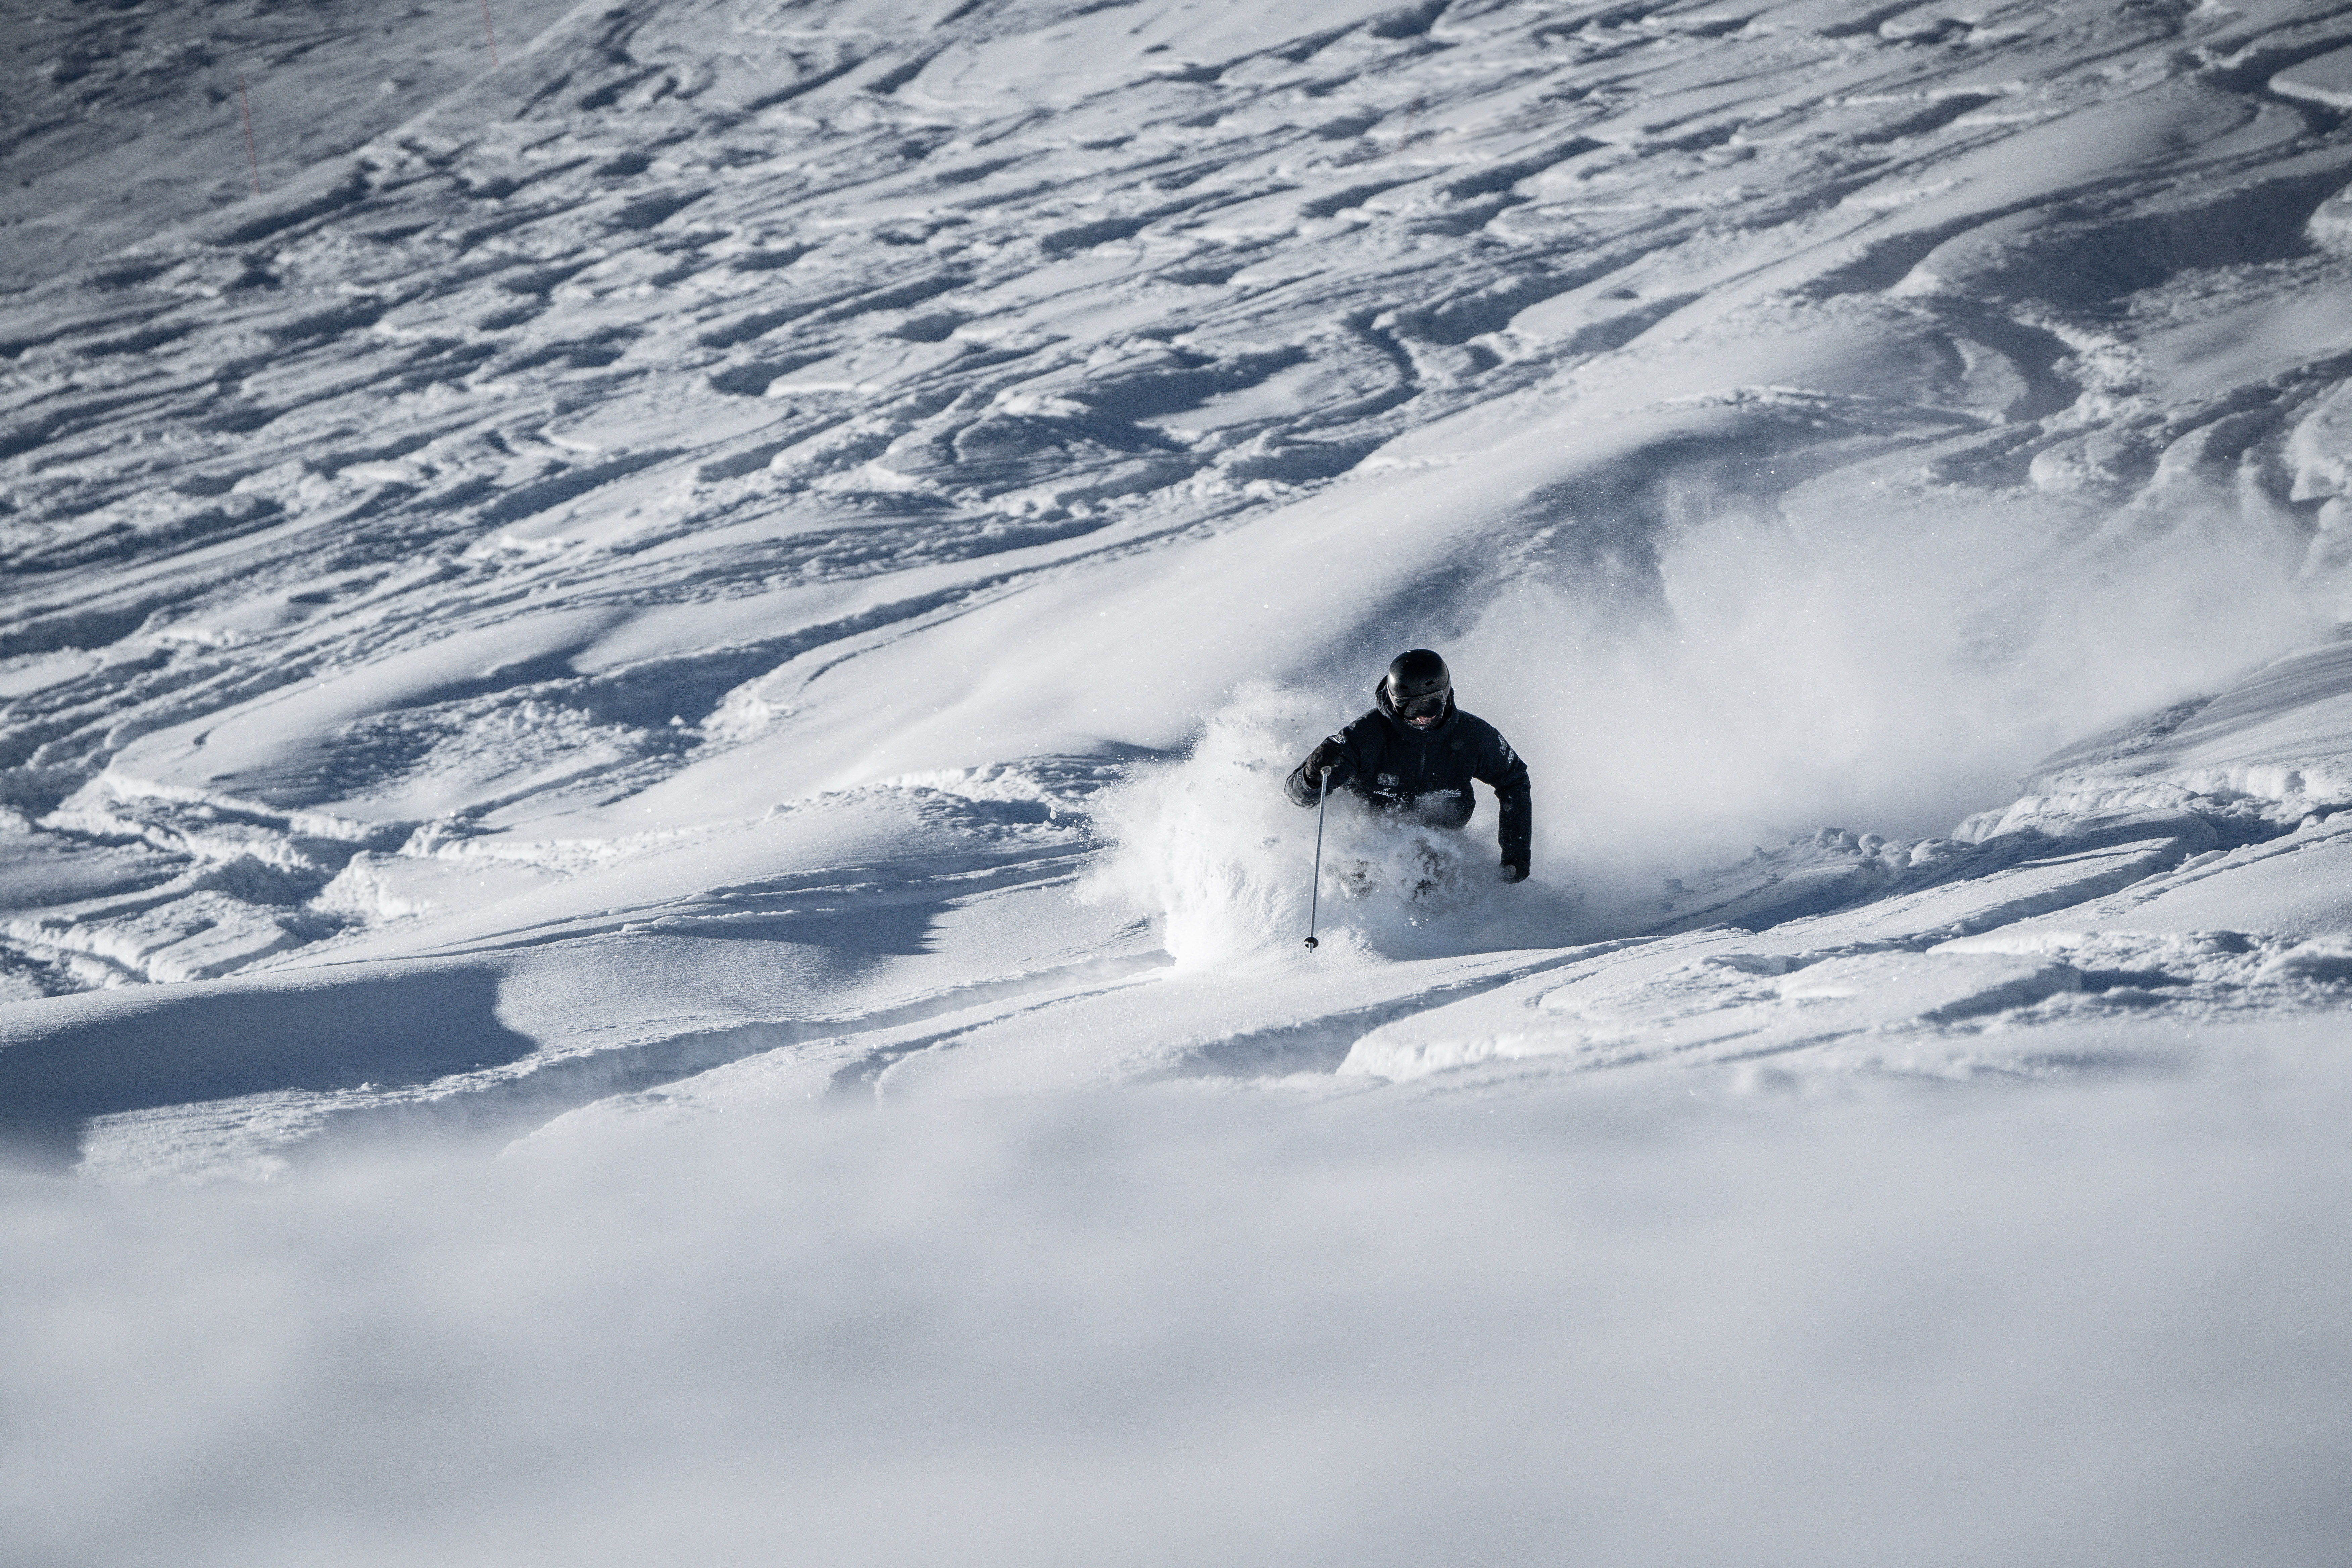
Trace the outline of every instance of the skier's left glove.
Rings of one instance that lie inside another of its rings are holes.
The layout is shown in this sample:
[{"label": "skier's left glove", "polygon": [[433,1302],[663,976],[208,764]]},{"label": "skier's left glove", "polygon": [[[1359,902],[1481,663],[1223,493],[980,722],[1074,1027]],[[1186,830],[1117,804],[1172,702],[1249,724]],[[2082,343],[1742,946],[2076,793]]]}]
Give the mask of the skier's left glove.
[{"label": "skier's left glove", "polygon": [[1502,881],[1507,883],[1517,883],[1525,879],[1528,875],[1528,868],[1523,865],[1506,862],[1499,867],[1499,877]]}]

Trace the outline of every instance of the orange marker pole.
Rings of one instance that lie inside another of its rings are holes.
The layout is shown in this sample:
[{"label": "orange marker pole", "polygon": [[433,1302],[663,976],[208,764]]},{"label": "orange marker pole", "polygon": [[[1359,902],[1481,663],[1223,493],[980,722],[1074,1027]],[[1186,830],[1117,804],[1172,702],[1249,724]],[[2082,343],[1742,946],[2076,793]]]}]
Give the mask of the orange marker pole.
[{"label": "orange marker pole", "polygon": [[491,54],[494,67],[499,63],[494,28],[491,17],[489,0],[482,0],[482,9],[485,24],[486,36]]}]

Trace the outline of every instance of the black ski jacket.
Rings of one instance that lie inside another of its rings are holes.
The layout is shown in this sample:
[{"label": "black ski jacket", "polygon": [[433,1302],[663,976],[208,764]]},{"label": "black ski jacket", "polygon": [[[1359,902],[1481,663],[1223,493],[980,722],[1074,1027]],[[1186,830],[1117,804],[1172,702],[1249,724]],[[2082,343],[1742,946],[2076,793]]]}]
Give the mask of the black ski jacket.
[{"label": "black ski jacket", "polygon": [[1297,805],[1316,806],[1319,795],[1314,771],[1319,760],[1332,762],[1331,790],[1349,789],[1376,806],[1406,811],[1437,825],[1458,829],[1469,823],[1476,806],[1470,782],[1481,780],[1495,789],[1500,805],[1500,863],[1528,868],[1531,843],[1531,802],[1527,765],[1492,724],[1459,710],[1449,698],[1445,717],[1426,731],[1416,730],[1396,716],[1383,684],[1376,689],[1376,707],[1324,742],[1285,779],[1286,793]]}]

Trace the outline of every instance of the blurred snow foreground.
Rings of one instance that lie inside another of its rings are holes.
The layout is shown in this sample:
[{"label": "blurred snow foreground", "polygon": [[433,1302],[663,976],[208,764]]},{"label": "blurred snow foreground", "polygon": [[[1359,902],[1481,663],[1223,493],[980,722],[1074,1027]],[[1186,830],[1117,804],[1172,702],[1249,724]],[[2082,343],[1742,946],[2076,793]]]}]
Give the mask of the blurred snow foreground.
[{"label": "blurred snow foreground", "polygon": [[[53,8],[9,0],[0,110],[0,1558],[37,1564],[582,1562],[2340,1564],[2352,1551],[2352,15],[2331,4],[1915,5],[1003,0],[496,0],[480,5]],[[1436,646],[1535,773],[1536,878],[1491,883],[1493,801],[1459,838],[1330,811],[1320,952],[1302,949],[1314,826],[1277,782],[1412,645]]]}]

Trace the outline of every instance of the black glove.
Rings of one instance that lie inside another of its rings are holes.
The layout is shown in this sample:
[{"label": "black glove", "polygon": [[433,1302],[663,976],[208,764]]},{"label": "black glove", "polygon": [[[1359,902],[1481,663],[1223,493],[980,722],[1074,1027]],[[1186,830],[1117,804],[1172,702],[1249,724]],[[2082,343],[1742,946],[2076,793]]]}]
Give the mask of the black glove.
[{"label": "black glove", "polygon": [[1337,766],[1344,755],[1344,749],[1335,738],[1327,738],[1312,751],[1302,765],[1302,773],[1310,783],[1318,781],[1322,773]]},{"label": "black glove", "polygon": [[1506,883],[1517,883],[1525,879],[1528,875],[1528,867],[1519,864],[1506,862],[1499,867],[1500,879]]}]

